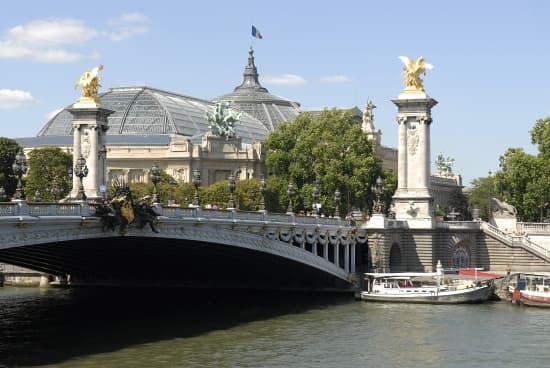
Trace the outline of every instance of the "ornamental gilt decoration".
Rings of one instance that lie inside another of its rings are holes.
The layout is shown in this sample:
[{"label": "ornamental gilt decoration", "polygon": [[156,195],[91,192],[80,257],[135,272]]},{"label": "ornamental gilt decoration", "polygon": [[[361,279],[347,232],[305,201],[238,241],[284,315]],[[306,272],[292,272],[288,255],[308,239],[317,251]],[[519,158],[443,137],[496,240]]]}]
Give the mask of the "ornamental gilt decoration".
[{"label": "ornamental gilt decoration", "polygon": [[433,65],[426,63],[423,56],[421,56],[415,61],[405,56],[399,56],[399,58],[404,64],[402,76],[404,80],[405,88],[405,92],[415,93],[420,92],[424,92],[423,84],[423,80],[421,79],[421,75],[425,75],[426,71],[433,69]]}]

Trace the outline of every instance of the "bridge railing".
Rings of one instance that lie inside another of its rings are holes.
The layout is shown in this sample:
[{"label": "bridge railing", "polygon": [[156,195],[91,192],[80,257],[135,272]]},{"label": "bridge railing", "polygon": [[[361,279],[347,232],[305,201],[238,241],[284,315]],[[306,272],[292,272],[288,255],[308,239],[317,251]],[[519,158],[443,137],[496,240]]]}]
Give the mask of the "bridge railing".
[{"label": "bridge railing", "polygon": [[[317,225],[348,226],[354,225],[349,219],[343,219],[336,217],[305,216],[288,213],[270,213],[266,211],[249,211],[210,209],[204,209],[192,207],[166,207],[158,206],[156,208],[158,213],[162,216],[170,218],[194,218],[215,219],[240,220],[270,222],[275,223],[293,223]],[[39,217],[50,216],[92,216],[96,213],[97,204],[83,201],[79,202],[29,202],[22,200],[20,201],[4,202],[0,204],[0,216],[35,216]]]},{"label": "bridge railing", "polygon": [[537,254],[543,257],[548,261],[550,261],[550,250],[543,246],[532,241],[524,236],[518,235],[513,235],[501,230],[494,226],[488,223],[483,222],[482,229],[496,237],[500,240],[512,246],[520,247],[527,250]]},{"label": "bridge railing", "polygon": [[517,232],[520,234],[550,234],[550,223],[531,223],[519,222],[516,224]]}]

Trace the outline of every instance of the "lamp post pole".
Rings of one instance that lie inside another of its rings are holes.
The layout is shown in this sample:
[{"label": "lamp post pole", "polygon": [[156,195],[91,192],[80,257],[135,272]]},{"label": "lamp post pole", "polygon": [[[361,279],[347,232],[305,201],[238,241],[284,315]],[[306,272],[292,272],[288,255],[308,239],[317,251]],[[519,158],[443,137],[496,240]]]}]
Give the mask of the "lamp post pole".
[{"label": "lamp post pole", "polygon": [[335,217],[340,217],[340,209],[341,197],[341,193],[337,188],[334,193],[335,211]]},{"label": "lamp post pole", "polygon": [[60,192],[59,186],[58,184],[57,177],[54,177],[52,181],[52,185],[50,191],[50,192],[55,203],[56,200],[57,201],[58,196]]},{"label": "lamp post pole", "polygon": [[265,211],[265,196],[267,192],[267,183],[265,177],[262,176],[261,180],[260,181],[260,188],[261,198],[260,207],[260,211]]},{"label": "lamp post pole", "polygon": [[160,169],[156,162],[154,163],[151,168],[151,180],[153,184],[153,189],[152,202],[155,203],[159,203],[159,198],[157,190],[157,184],[160,182],[161,178],[160,173]]},{"label": "lamp post pole", "polygon": [[383,207],[384,207],[382,202],[381,197],[384,191],[384,186],[383,188],[384,183],[380,176],[378,176],[374,185],[371,186],[371,190],[375,195],[375,199],[373,205],[373,213],[377,213],[379,214],[383,212]]},{"label": "lamp post pole", "polygon": [[22,150],[21,150],[16,154],[15,161],[12,166],[13,172],[17,176],[18,180],[16,191],[14,194],[13,199],[18,200],[24,200],[25,198],[24,188],[23,187],[21,177],[27,172],[28,168],[26,159],[24,154]]},{"label": "lamp post pole", "polygon": [[231,173],[228,178],[228,187],[230,194],[229,207],[227,208],[232,209],[236,208],[235,207],[234,196],[233,192],[234,193],[236,186],[235,175],[232,173]]},{"label": "lamp post pole", "polygon": [[192,183],[195,188],[195,190],[193,202],[194,207],[198,208],[200,206],[199,191],[198,189],[201,184],[201,174],[199,170],[200,169],[194,169],[192,175]]},{"label": "lamp post pole", "polygon": [[293,197],[296,193],[295,190],[294,185],[291,181],[288,185],[287,189],[287,193],[289,201],[289,203],[287,209],[287,213],[290,214],[294,213],[293,198]]},{"label": "lamp post pole", "polygon": [[85,158],[81,155],[77,160],[76,165],[74,170],[74,174],[79,178],[79,187],[76,199],[79,200],[86,200],[87,197],[84,190],[83,183],[83,178],[87,176],[88,174],[88,167],[87,167]]},{"label": "lamp post pole", "polygon": [[320,191],[319,188],[319,182],[320,181],[316,180],[313,187],[312,191],[313,207],[313,212],[315,216],[318,216],[319,215],[319,211],[318,204]]}]

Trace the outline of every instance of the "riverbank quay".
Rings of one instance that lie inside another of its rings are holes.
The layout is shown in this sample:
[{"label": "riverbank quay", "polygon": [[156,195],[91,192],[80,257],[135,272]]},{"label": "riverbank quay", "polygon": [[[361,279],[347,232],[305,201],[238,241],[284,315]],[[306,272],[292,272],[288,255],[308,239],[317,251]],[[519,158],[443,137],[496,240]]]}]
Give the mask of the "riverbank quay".
[{"label": "riverbank quay", "polygon": [[0,286],[25,287],[49,287],[51,276],[40,273],[40,272],[9,264],[0,264]]}]

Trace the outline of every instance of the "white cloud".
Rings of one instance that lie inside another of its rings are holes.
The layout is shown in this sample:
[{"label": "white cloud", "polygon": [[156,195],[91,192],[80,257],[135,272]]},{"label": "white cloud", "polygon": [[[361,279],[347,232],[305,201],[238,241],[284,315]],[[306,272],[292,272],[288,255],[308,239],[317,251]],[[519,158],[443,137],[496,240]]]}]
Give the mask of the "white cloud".
[{"label": "white cloud", "polygon": [[66,19],[35,20],[23,25],[19,25],[8,30],[7,35],[8,39],[17,44],[33,47],[37,46],[76,45],[83,43],[98,36],[98,32],[95,30],[86,26],[83,21],[75,19],[65,18]]},{"label": "white cloud", "polygon": [[305,80],[302,76],[291,74],[283,74],[281,75],[267,75],[261,78],[263,82],[267,84],[280,85],[300,85],[305,84]]},{"label": "white cloud", "polygon": [[8,109],[20,107],[20,106],[31,103],[35,101],[34,97],[28,92],[20,90],[0,89],[0,109]]},{"label": "white cloud", "polygon": [[344,75],[332,75],[334,76],[329,76],[321,77],[320,80],[323,83],[344,83],[351,82],[351,78],[348,77]]},{"label": "white cloud", "polygon": [[132,36],[148,32],[150,28],[150,22],[148,18],[142,14],[138,13],[127,13],[123,14],[117,18],[111,19],[108,23],[113,27],[112,31],[104,32],[112,41],[120,41],[132,37]]},{"label": "white cloud", "polygon": [[99,31],[87,26],[83,20],[68,18],[61,18],[42,20],[36,20],[10,28],[5,33],[0,39],[0,59],[30,59],[40,62],[73,62],[85,57],[93,58],[98,53],[91,50],[90,55],[84,55],[79,49],[84,48],[89,41],[100,36],[105,36],[114,41],[119,41],[147,32],[150,28],[148,18],[138,13],[128,13],[109,21],[109,25],[112,29],[108,31]]}]

